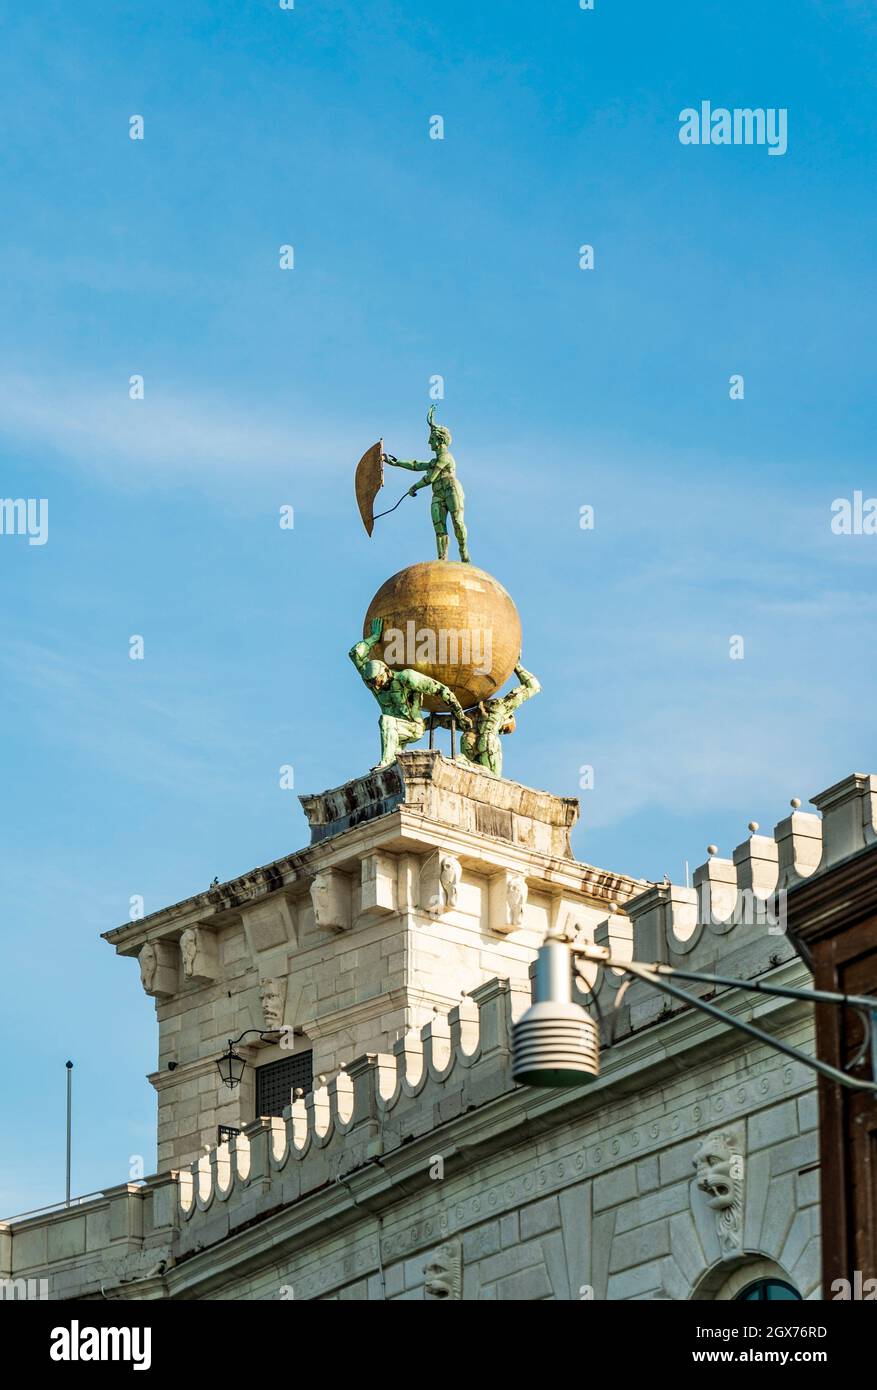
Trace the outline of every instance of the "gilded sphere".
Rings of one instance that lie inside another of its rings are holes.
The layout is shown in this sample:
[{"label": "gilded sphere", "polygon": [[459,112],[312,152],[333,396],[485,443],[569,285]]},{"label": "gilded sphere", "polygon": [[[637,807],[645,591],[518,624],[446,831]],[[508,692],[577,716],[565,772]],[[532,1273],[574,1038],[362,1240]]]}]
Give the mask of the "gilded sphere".
[{"label": "gilded sphere", "polygon": [[[450,687],[464,709],[496,694],[510,677],[521,653],[521,623],[514,602],[503,586],[487,572],[472,565],[444,559],[410,565],[386,581],[369,604],[363,628],[364,637],[370,634],[373,619],[383,618],[382,640],[371,652],[394,669],[410,667]],[[437,711],[447,708],[439,698],[428,698],[423,702],[426,709]]]}]

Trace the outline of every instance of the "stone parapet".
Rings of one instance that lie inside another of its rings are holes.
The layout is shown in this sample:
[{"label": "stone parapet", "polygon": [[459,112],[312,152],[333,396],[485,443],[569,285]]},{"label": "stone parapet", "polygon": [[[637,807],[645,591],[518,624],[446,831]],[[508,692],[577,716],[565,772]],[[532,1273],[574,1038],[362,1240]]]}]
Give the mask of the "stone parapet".
[{"label": "stone parapet", "polygon": [[563,798],[513,782],[461,761],[449,759],[436,749],[400,753],[391,766],[373,771],[336,789],[299,797],[311,830],[311,843],[315,843],[401,807],[432,822],[519,845],[543,854],[571,859],[570,833],[580,813],[577,798]]},{"label": "stone parapet", "polygon": [[[597,944],[611,945],[616,958],[668,964],[692,970],[751,978],[790,959],[796,952],[787,930],[787,897],[815,878],[877,843],[877,777],[855,773],[811,798],[821,815],[799,811],[800,801],[794,799],[792,813],[777,823],[771,836],[757,833],[757,828],[725,858],[714,852],[694,870],[691,887],[666,882],[652,885],[632,896],[592,929]],[[615,1020],[616,1036],[665,1013],[686,1007],[636,983],[627,991],[624,1008]],[[583,972],[583,994],[605,1011],[612,1007],[621,982],[616,971],[590,965]],[[709,987],[691,986],[693,991]]]}]

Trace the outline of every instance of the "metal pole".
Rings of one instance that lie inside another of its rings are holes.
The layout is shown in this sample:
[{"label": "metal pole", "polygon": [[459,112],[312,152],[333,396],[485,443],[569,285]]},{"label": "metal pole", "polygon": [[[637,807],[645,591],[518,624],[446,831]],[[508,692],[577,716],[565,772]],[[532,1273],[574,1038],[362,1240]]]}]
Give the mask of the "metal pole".
[{"label": "metal pole", "polygon": [[69,1208],[71,1197],[71,1164],[72,1142],[72,1078],[73,1062],[69,1059],[66,1063],[67,1075],[67,1117],[66,1140],[66,1204]]},{"label": "metal pole", "polygon": [[[662,976],[669,975],[692,981],[747,989],[752,991],[814,1003],[828,1003],[844,1005],[854,1008],[873,1010],[877,1003],[874,997],[853,995],[829,991],[781,986],[755,980],[747,981],[710,973],[692,971],[659,963],[649,967]],[[621,968],[621,961],[613,961],[616,967]]]},{"label": "metal pole", "polygon": [[[663,973],[659,976],[650,968],[633,961],[622,965],[619,961],[618,966],[634,977],[650,984],[684,1003],[688,1004],[766,1044],[773,1049],[811,1068],[828,1079],[851,1089],[877,1093],[877,1081],[861,1081],[773,1036],[744,1020],[730,1015],[719,1007],[670,983]],[[739,982],[742,989],[750,986],[745,982]],[[782,989],[783,996],[790,992]]]}]

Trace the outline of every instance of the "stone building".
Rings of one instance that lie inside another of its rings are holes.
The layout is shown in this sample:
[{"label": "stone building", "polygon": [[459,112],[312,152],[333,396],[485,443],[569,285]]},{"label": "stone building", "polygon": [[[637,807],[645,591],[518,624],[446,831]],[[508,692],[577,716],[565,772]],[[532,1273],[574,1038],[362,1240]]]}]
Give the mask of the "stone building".
[{"label": "stone building", "polygon": [[[752,833],[727,860],[714,856],[695,872],[692,888],[649,883],[575,861],[568,841],[578,805],[424,750],[330,792],[301,798],[312,834],[308,848],[105,935],[118,954],[135,959],[158,1018],[158,1173],[74,1205],[0,1224],[0,1279],[40,1281],[52,1298],[179,1299],[726,1299],[741,1295],[820,1298],[819,1162],[816,1083],[808,1067],[692,1008],[600,966],[576,983],[577,997],[601,1023],[601,1072],[592,1083],[564,1091],[517,1086],[511,1076],[510,1027],[529,1005],[531,965],[547,930],[612,945],[615,956],[806,988],[811,976],[783,928],[786,893],[877,840],[875,778],[855,775],[815,799],[823,815],[792,811],[769,836]],[[808,1052],[814,1047],[812,1006],[728,987],[713,991],[725,1010]],[[235,1049],[246,1065],[239,1087],[224,1086],[216,1064],[230,1041],[247,1032]]]}]

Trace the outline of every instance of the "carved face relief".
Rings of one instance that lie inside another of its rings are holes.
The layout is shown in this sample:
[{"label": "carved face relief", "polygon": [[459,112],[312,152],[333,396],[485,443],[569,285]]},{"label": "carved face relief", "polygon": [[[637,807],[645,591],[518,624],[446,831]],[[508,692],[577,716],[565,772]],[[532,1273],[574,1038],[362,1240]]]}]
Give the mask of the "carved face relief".
[{"label": "carved face relief", "polygon": [[453,908],[457,906],[458,898],[458,888],[462,873],[460,862],[456,857],[450,854],[445,854],[440,857],[439,876],[441,885],[445,898],[448,907]]},{"label": "carved face relief", "polygon": [[699,1145],[694,1158],[698,1189],[706,1194],[710,1208],[719,1211],[731,1206],[734,1201],[734,1180],[731,1173],[732,1154],[727,1134],[713,1133],[704,1138]]},{"label": "carved face relief", "polygon": [[725,1258],[739,1254],[742,1249],[742,1239],[744,1208],[744,1163],[740,1139],[734,1131],[716,1131],[707,1135],[700,1141],[694,1156],[697,1189],[704,1194],[708,1207],[714,1212],[717,1235]]},{"label": "carved face relief", "polygon": [[423,1270],[425,1278],[425,1297],[430,1300],[446,1300],[459,1301],[462,1297],[462,1249],[459,1241],[450,1241],[437,1248],[428,1258]]},{"label": "carved face relief", "polygon": [[180,939],[180,946],[184,975],[189,980],[193,975],[195,960],[199,950],[199,939],[197,929],[191,926],[183,932]]},{"label": "carved face relief", "polygon": [[271,1031],[280,1029],[283,1024],[283,1016],[286,981],[277,979],[266,979],[260,983],[260,997],[262,1006],[265,1029]]},{"label": "carved face relief", "polygon": [[148,992],[153,988],[157,966],[157,954],[151,943],[147,942],[141,948],[138,958],[140,966],[141,980],[144,990]]}]

